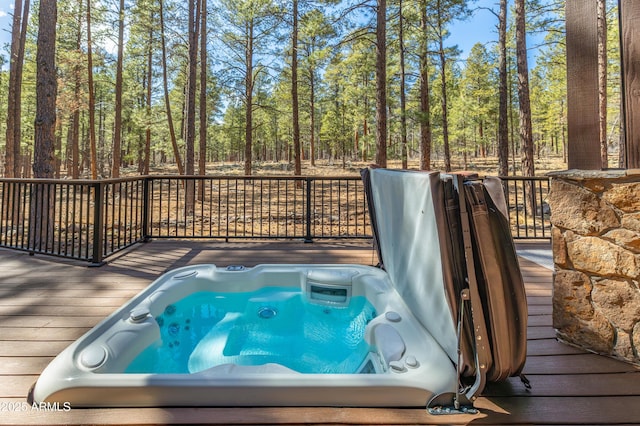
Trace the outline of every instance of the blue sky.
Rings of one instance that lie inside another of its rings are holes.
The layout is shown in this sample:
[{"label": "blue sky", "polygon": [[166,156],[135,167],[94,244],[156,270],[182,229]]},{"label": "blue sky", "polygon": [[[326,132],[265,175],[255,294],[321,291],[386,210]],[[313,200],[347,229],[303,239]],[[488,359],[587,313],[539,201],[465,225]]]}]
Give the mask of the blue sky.
[{"label": "blue sky", "polygon": [[13,7],[13,2],[9,0],[0,0],[0,48],[4,51],[4,45],[10,42],[11,18],[11,14]]},{"label": "blue sky", "polygon": [[[473,45],[479,42],[485,44],[489,50],[498,42],[498,37],[497,28],[498,20],[497,16],[488,9],[494,10],[498,12],[498,0],[477,0],[469,6],[474,8],[474,12],[471,17],[463,21],[456,22],[450,29],[450,36],[447,41],[447,45],[458,45],[459,49],[463,51],[462,58],[466,59]],[[529,50],[528,60],[530,69],[534,67],[537,50],[533,47],[542,40],[543,35],[539,34],[533,35],[527,33],[527,46]],[[511,13],[512,0],[509,0],[509,13]],[[508,17],[509,21],[513,17]]]},{"label": "blue sky", "polygon": [[[497,17],[492,13],[485,9],[476,9],[471,17],[463,21],[457,21],[450,29],[450,36],[446,43],[450,45],[457,45],[463,53],[462,57],[466,59],[472,47],[479,42],[487,45],[487,48],[491,49],[493,43],[497,43],[498,39],[497,28]],[[495,6],[496,0],[478,0],[475,6],[498,8]]]}]

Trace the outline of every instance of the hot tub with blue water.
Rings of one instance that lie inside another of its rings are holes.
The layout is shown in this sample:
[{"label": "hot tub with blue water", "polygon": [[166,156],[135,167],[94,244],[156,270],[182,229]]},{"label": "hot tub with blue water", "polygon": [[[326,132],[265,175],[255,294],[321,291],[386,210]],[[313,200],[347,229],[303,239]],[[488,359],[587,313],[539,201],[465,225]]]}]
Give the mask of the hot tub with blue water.
[{"label": "hot tub with blue water", "polygon": [[434,396],[456,390],[455,368],[442,347],[419,323],[390,283],[388,275],[378,268],[356,265],[261,265],[251,268],[224,268],[213,265],[196,265],[166,273],[128,303],[60,354],[44,371],[33,390],[34,401],[69,401],[75,406],[174,406],[197,405],[232,406],[240,405],[341,406],[423,406]]},{"label": "hot tub with blue water", "polygon": [[265,287],[252,292],[197,292],[169,305],[155,319],[160,329],[160,338],[145,349],[125,368],[125,373],[197,373],[219,365],[230,363],[246,366],[253,366],[274,363],[300,373],[331,374],[346,374],[357,373],[363,369],[365,360],[372,349],[365,339],[366,326],[376,315],[374,307],[362,296],[355,296],[345,305],[320,304],[307,300],[300,288],[288,287]]},{"label": "hot tub with blue water", "polygon": [[34,402],[69,402],[74,406],[311,406],[412,407],[448,403],[460,389],[457,365],[467,365],[460,356],[456,310],[446,289],[453,274],[443,243],[449,237],[438,174],[412,173],[375,169],[371,171],[372,202],[376,205],[375,224],[384,268],[358,265],[324,265],[270,264],[246,268],[239,266],[192,265],[163,274],[148,287],[58,355],[42,373],[30,395]]}]

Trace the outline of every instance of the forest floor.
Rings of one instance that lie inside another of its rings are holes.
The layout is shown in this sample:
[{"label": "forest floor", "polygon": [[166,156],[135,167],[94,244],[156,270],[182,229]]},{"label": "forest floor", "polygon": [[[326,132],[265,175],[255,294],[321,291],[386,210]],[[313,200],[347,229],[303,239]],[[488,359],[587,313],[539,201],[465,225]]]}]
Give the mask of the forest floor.
[{"label": "forest floor", "polygon": [[[315,165],[311,165],[310,161],[304,160],[302,164],[302,176],[358,176],[360,170],[372,164],[374,162],[355,161],[327,160],[316,160]],[[496,175],[498,170],[498,161],[496,157],[486,156],[488,157],[469,158],[466,168],[461,158],[453,158],[452,163],[452,170],[457,171],[465,170],[479,173],[483,175]],[[285,161],[253,161],[253,175],[276,176],[293,175],[293,163]],[[237,162],[214,162],[206,164],[207,175],[244,175],[244,164],[241,160]],[[551,171],[566,169],[566,164],[561,156],[553,155],[535,159],[535,176],[542,176]],[[175,164],[164,164],[151,167],[150,174],[179,174]],[[124,176],[138,174],[135,166],[120,170]],[[442,160],[432,162],[432,170],[445,170]],[[389,168],[401,168],[401,160],[391,160],[387,163]],[[408,169],[419,169],[419,160],[409,160]],[[516,161],[517,170],[513,173],[513,167],[510,168],[510,175],[521,175],[519,157]]]},{"label": "forest floor", "polygon": [[[267,237],[305,235],[305,196],[300,185],[292,181],[237,181],[225,179],[244,176],[244,162],[208,162],[203,196],[196,197],[193,210],[187,213],[182,183],[175,179],[159,180],[153,189],[150,220],[153,234],[169,237],[199,237],[203,236],[238,237]],[[368,231],[366,213],[362,197],[350,181],[331,182],[314,184],[313,208],[314,214],[312,225],[314,234],[326,236],[366,235]],[[509,205],[513,207],[514,232],[520,232],[520,226],[546,229],[548,225],[544,212],[544,203],[549,186],[541,181],[534,189],[539,207],[523,208],[524,192],[531,194],[531,187],[518,182],[509,183]],[[308,159],[302,163],[302,176],[316,178],[358,177],[361,170],[372,164],[364,161],[318,160],[313,167]],[[461,158],[453,157],[452,170],[475,172],[482,176],[497,176],[497,157],[468,158],[466,168]],[[252,175],[264,177],[293,177],[293,163],[285,161],[254,161]],[[535,176],[543,176],[550,171],[567,169],[562,157],[546,155],[535,160]],[[132,198],[126,191],[136,188],[123,185],[112,189],[120,194],[111,195],[115,204],[108,211],[108,220],[118,224],[126,218],[119,217],[127,206],[115,208],[118,201]],[[149,170],[152,176],[178,176],[176,164],[157,164]],[[121,169],[121,177],[138,177],[139,173],[136,165]],[[432,170],[444,170],[444,164],[437,158],[432,164]],[[401,160],[389,160],[388,168],[401,169]],[[415,159],[409,162],[408,169],[419,170],[419,161]],[[521,176],[519,158],[516,158],[517,172],[510,171],[511,176]],[[109,228],[106,233],[117,232]]]}]

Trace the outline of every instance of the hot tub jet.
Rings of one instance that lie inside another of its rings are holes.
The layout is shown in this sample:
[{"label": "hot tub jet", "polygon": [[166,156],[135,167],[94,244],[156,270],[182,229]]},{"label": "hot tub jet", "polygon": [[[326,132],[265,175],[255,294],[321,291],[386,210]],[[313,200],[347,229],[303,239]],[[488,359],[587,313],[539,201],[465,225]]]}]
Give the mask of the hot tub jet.
[{"label": "hot tub jet", "polygon": [[267,307],[261,307],[258,311],[258,316],[263,319],[269,319],[274,317],[277,315],[277,311],[275,308],[266,306]]}]

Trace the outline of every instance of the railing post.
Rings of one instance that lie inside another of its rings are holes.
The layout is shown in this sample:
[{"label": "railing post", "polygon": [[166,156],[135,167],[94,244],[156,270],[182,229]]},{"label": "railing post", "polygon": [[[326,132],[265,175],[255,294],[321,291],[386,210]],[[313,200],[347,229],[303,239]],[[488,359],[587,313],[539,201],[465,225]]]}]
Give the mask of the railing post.
[{"label": "railing post", "polygon": [[103,259],[103,242],[104,214],[104,183],[100,181],[94,183],[91,185],[94,189],[94,213],[93,236],[93,252],[91,266],[101,266],[105,263]]},{"label": "railing post", "polygon": [[143,178],[143,195],[142,218],[142,242],[148,242],[151,240],[149,226],[149,212],[151,203],[150,202],[150,192],[149,187],[151,178],[148,175]]},{"label": "railing post", "polygon": [[306,235],[304,241],[306,243],[312,243],[313,239],[311,231],[312,219],[311,199],[312,191],[312,178],[307,176],[305,180],[306,182],[306,216],[305,214],[306,220]]}]

